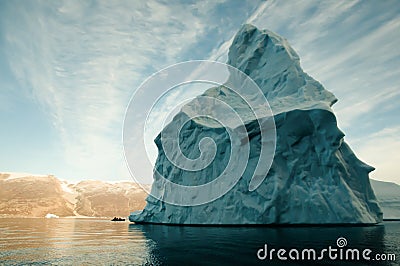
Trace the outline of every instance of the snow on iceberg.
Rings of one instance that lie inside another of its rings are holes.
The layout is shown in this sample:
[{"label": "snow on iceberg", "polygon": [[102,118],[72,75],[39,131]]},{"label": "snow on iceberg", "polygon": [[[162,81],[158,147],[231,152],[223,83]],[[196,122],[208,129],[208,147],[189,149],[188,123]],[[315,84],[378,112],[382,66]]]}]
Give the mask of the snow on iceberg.
[{"label": "snow on iceberg", "polygon": [[[262,182],[253,191],[248,187],[254,172],[255,159],[260,155],[260,121],[249,119],[246,124],[250,146],[250,155],[247,167],[239,180],[232,189],[221,197],[210,202],[195,206],[180,206],[163,202],[162,197],[178,192],[165,189],[165,182],[155,175],[151,195],[146,199],[147,204],[144,210],[132,213],[129,218],[131,222],[146,223],[189,224],[372,224],[382,222],[382,213],[370,184],[368,175],[374,168],[360,161],[343,139],[344,135],[338,128],[336,118],[331,107],[337,100],[333,94],[324,89],[322,85],[304,72],[300,66],[299,57],[285,39],[267,30],[260,30],[251,25],[244,25],[236,35],[229,50],[228,64],[242,71],[255,81],[267,99],[272,110],[276,129],[276,148],[271,167]],[[194,118],[191,112],[201,109],[213,107],[200,105],[194,100],[182,108],[170,124],[165,127],[162,132],[179,131],[179,140],[162,139],[160,134],[155,141],[160,151],[154,168],[169,181],[188,186],[205,184],[222,172],[234,146],[242,143],[230,143],[225,129],[204,119]],[[165,153],[163,141],[174,143],[175,147],[189,158],[197,158],[201,152],[201,140],[205,138],[213,138],[216,148],[215,158],[206,168],[196,172],[184,170],[173,164]],[[207,90],[204,95],[223,101],[239,112],[244,109],[237,95],[224,85]]]}]

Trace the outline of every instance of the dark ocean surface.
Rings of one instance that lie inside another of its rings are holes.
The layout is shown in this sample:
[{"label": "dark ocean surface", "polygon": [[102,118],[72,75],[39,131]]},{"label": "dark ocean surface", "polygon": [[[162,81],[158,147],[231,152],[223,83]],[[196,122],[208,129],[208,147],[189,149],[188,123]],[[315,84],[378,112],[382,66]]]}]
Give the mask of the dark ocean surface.
[{"label": "dark ocean surface", "polygon": [[[17,219],[1,218],[0,223],[0,265],[7,265],[152,265],[400,265],[400,221],[385,222],[381,225],[361,227],[192,227],[157,225],[138,225],[125,222],[112,222],[107,220],[87,219],[47,219],[37,218]],[[281,260],[277,255],[279,248]],[[360,257],[357,261],[357,251]],[[262,259],[258,258],[257,252]]]}]

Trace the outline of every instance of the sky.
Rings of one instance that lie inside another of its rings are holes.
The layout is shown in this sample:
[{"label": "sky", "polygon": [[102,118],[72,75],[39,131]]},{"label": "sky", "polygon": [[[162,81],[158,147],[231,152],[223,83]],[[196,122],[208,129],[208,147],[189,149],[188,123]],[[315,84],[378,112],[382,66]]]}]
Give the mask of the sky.
[{"label": "sky", "polygon": [[[262,29],[269,29],[286,38],[300,56],[302,68],[339,99],[333,108],[337,117],[339,128],[346,134],[345,139],[360,159],[376,168],[371,177],[380,180],[400,183],[397,164],[400,160],[400,107],[398,103],[400,99],[400,6],[396,0],[378,1],[227,1],[51,1],[5,1],[0,2],[0,172],[25,172],[39,174],[52,174],[71,181],[90,179],[113,181],[130,179],[123,153],[122,134],[124,114],[131,96],[144,80],[157,71],[170,65],[189,60],[214,60],[226,62],[228,48],[236,31],[245,23],[251,23]],[[173,105],[176,99],[191,96],[172,92],[164,102]],[[153,177],[146,178],[150,184]]]}]

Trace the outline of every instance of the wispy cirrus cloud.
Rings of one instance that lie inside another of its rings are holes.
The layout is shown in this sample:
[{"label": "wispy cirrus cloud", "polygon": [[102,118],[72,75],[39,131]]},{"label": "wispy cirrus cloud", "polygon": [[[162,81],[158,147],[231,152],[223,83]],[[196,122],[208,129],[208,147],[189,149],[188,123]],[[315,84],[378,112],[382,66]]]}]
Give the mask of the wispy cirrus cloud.
[{"label": "wispy cirrus cloud", "polygon": [[[99,2],[61,1],[54,2],[38,1],[32,1],[22,4],[8,2],[3,5],[1,23],[7,58],[13,75],[20,81],[21,92],[40,103],[49,115],[60,136],[67,164],[60,173],[72,177],[79,173],[80,177],[106,178],[108,179],[125,177],[127,173],[122,154],[122,123],[125,109],[132,93],[144,79],[154,72],[170,64],[189,59],[200,59],[212,49],[214,37],[222,33],[218,29],[222,20],[234,30],[235,21],[214,15],[222,10],[230,11],[243,8],[242,4],[228,6],[224,1],[183,2],[177,1],[139,1]],[[254,6],[246,3],[247,7],[243,12],[251,12]]]},{"label": "wispy cirrus cloud", "polygon": [[[400,50],[397,45],[400,35],[394,33],[399,27],[400,18],[396,9],[390,10],[391,3],[384,3],[378,6],[365,4],[361,1],[329,2],[298,1],[294,3],[283,3],[279,1],[267,1],[262,4],[246,22],[255,24],[261,28],[266,28],[277,32],[286,37],[300,54],[303,68],[315,78],[322,81],[327,88],[339,96],[340,100],[337,110],[341,110],[341,102],[357,98],[361,100],[359,96],[362,89],[367,96],[378,92],[371,86],[364,85],[380,84],[382,89],[389,93],[394,90],[391,78],[399,76],[397,66]],[[341,120],[343,125],[348,125],[350,121],[344,116]],[[226,49],[222,49],[218,54],[224,54]],[[229,46],[229,41],[224,46]],[[385,83],[389,79],[391,83]],[[348,102],[343,106],[349,106]],[[352,112],[353,116],[358,112]],[[361,79],[366,77],[370,79]]]},{"label": "wispy cirrus cloud", "polygon": [[[149,75],[171,64],[192,59],[214,59],[225,62],[229,46],[235,33],[242,23],[253,23],[259,27],[270,29],[287,38],[300,55],[304,69],[338,97],[340,101],[334,106],[340,126],[347,134],[346,138],[364,158],[371,144],[363,140],[384,128],[391,128],[399,124],[399,118],[393,114],[400,112],[397,103],[400,97],[398,93],[400,56],[399,5],[394,1],[382,1],[374,4],[364,1],[304,1],[288,2],[272,1],[146,1],[90,2],[68,1],[29,1],[22,4],[10,1],[0,2],[0,44],[7,63],[0,67],[6,67],[19,82],[19,88],[10,90],[0,98],[3,103],[11,100],[10,94],[31,98],[33,102],[39,102],[50,118],[60,138],[65,164],[61,162],[55,174],[80,178],[125,178],[127,174],[122,154],[121,140],[123,116],[131,94]],[[156,110],[154,114],[155,123],[168,113],[168,107]],[[164,101],[174,103],[178,98],[172,94]],[[375,161],[366,161],[374,166]],[[194,96],[188,92],[185,97]]]}]

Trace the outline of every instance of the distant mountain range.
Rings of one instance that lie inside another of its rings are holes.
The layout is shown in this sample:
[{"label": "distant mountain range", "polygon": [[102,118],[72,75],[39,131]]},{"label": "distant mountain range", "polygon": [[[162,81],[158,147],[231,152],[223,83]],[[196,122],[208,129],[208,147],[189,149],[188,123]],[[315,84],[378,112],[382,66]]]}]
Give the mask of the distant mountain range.
[{"label": "distant mountain range", "polygon": [[[41,175],[6,173],[0,173],[0,217],[44,217],[49,213],[62,217],[74,216],[77,217],[112,217],[116,216],[127,217],[132,211],[144,209],[145,204],[145,199],[147,195],[139,185],[130,181],[111,183],[101,181],[87,180],[73,184],[60,180],[52,175]],[[371,179],[371,184],[379,201],[384,213],[384,218],[400,218],[400,185],[393,183],[374,180]]]},{"label": "distant mountain range", "polygon": [[131,211],[143,209],[147,195],[139,185],[133,182],[126,182],[110,183],[99,181],[86,180],[75,184],[70,184],[51,175],[44,176],[39,175],[4,173],[0,175],[0,216],[35,217],[44,217],[49,213],[62,217],[70,216],[105,217],[110,217],[119,216],[124,217],[128,216]]},{"label": "distant mountain range", "polygon": [[386,182],[374,180],[371,179],[371,184],[376,196],[377,197],[381,207],[384,214],[384,218],[389,219],[397,218],[398,220],[400,217],[400,185],[390,182]]}]

